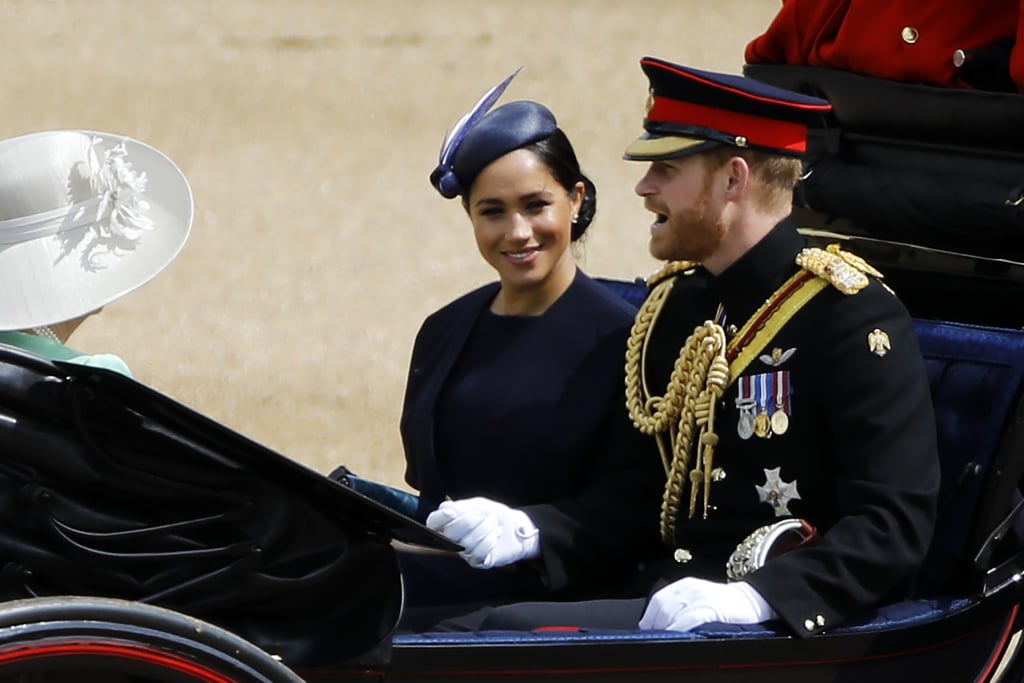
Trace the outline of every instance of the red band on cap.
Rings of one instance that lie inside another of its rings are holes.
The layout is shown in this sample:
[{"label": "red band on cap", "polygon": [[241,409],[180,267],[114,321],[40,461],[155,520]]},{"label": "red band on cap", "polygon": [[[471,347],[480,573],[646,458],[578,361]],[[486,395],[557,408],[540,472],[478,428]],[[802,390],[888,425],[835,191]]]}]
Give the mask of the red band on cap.
[{"label": "red band on cap", "polygon": [[750,145],[801,153],[806,150],[807,127],[802,124],[778,120],[659,97],[655,97],[653,106],[647,116],[649,121],[708,128],[732,135],[745,137]]}]

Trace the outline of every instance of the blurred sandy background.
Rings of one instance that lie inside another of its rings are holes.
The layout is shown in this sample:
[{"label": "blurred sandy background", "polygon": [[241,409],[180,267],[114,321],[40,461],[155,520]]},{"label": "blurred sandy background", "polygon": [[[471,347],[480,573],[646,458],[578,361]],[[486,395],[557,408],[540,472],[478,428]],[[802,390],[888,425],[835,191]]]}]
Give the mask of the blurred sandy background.
[{"label": "blurred sandy background", "polygon": [[598,214],[581,263],[590,274],[632,278],[657,267],[645,250],[649,217],[631,190],[643,167],[620,160],[623,148],[640,130],[647,85],[637,61],[646,54],[716,70],[740,71],[744,44],[764,30],[781,4],[776,0],[2,0],[4,60],[0,64],[0,138],[49,128],[81,128],[122,133],[153,144],[176,160],[192,183],[197,209],[192,235],[181,256],[158,278],[88,321],[71,341],[81,350],[120,352],[142,382],[321,472],[343,462],[361,474],[398,484],[403,470],[398,424],[407,363],[415,333],[423,317],[457,295],[493,277],[478,255],[459,202],[442,200],[427,183],[444,132],[484,91],[521,64],[524,68],[503,99],[536,99],[552,107],[599,190]]}]

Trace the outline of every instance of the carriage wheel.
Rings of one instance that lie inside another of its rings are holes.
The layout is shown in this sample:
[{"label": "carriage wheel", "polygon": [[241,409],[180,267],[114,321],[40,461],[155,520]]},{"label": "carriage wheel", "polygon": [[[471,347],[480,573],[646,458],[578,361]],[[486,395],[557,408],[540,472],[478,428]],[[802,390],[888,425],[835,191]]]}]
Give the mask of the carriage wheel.
[{"label": "carriage wheel", "polygon": [[229,631],[177,612],[141,603],[117,599],[71,596],[29,599],[0,603],[0,683],[69,683],[73,681],[96,680],[130,683],[300,683],[301,679],[271,655]]}]

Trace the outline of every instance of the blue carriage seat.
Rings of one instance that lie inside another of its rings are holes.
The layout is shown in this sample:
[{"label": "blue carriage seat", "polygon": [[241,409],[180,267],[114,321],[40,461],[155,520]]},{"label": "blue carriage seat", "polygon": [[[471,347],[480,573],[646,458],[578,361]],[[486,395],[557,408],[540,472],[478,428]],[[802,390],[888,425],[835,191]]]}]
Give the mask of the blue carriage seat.
[{"label": "blue carriage seat", "polygon": [[1010,513],[1017,499],[1024,458],[1017,453],[1022,444],[1021,423],[1022,384],[1024,380],[1024,331],[920,320],[915,325],[929,377],[937,427],[941,477],[938,524],[919,581],[917,595],[929,595],[976,590],[982,574],[991,568],[995,541],[1019,545],[1021,539],[990,539]]},{"label": "blue carriage seat", "polygon": [[[1024,444],[1024,414],[1022,410],[1022,386],[1024,382],[1024,331],[918,319],[914,323],[926,365],[936,417],[941,474],[939,516],[933,542],[912,594],[903,602],[879,608],[829,632],[855,632],[931,621],[966,607],[984,592],[984,573],[1000,560],[995,540],[1015,551],[1024,546],[1024,542],[1007,531],[1019,495],[1018,486],[1024,466],[1024,455],[1016,453]],[[708,624],[690,633],[642,632],[532,632],[432,633],[396,636],[395,641],[412,645],[445,642],[519,642],[583,640],[618,641],[771,636],[784,636],[788,633],[771,623],[751,626]],[[640,304],[647,287],[641,282],[605,280],[605,284],[633,303]]]}]

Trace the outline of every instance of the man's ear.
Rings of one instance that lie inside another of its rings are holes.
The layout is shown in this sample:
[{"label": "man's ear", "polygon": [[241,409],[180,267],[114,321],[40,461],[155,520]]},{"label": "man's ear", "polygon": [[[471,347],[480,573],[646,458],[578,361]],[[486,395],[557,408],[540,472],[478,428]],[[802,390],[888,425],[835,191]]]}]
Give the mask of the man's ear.
[{"label": "man's ear", "polygon": [[726,190],[730,195],[737,194],[742,194],[749,182],[751,173],[750,168],[745,159],[739,156],[732,156],[725,165],[726,177]]}]

